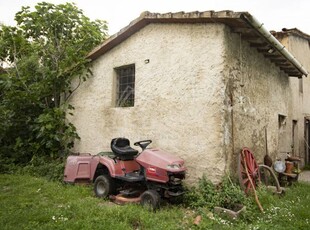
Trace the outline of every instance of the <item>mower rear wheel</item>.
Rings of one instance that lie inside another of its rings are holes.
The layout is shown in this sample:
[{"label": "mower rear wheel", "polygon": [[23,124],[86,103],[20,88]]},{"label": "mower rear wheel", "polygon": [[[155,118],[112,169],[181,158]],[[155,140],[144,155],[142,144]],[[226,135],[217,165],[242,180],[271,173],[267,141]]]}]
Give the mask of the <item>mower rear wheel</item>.
[{"label": "mower rear wheel", "polygon": [[101,175],[97,177],[94,184],[94,191],[97,197],[101,198],[105,198],[109,195],[112,194],[114,189],[114,185],[112,179],[109,175]]},{"label": "mower rear wheel", "polygon": [[153,190],[147,190],[141,195],[141,199],[140,203],[142,206],[150,211],[154,211],[160,207],[160,200],[161,200],[160,196],[157,191]]}]

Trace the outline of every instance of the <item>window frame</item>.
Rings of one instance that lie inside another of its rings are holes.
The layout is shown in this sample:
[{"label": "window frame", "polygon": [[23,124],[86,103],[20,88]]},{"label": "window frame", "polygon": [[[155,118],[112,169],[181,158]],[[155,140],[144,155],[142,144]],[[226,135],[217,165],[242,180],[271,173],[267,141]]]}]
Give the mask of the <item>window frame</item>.
[{"label": "window frame", "polygon": [[114,70],[116,74],[116,79],[115,100],[115,107],[134,107],[135,101],[135,64],[129,64],[131,65],[126,65],[115,68],[114,69]]}]

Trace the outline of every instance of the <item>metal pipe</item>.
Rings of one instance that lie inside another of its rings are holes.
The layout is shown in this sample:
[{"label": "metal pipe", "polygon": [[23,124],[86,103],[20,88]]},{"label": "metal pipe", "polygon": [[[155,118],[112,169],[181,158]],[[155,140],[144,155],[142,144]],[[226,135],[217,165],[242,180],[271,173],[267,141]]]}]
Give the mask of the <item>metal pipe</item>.
[{"label": "metal pipe", "polygon": [[291,62],[300,72],[306,76],[308,75],[308,72],[298,60],[276,39],[263,25],[263,23],[261,23],[253,16],[247,12],[245,12],[244,14],[243,12],[243,17],[257,30],[258,30],[260,34],[264,36],[273,46],[276,50],[277,50]]}]

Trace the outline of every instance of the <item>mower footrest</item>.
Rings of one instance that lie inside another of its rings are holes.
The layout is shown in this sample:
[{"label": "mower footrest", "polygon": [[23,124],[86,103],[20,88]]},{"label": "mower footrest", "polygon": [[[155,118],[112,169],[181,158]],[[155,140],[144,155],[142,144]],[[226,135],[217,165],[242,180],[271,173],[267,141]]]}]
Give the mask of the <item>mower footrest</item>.
[{"label": "mower footrest", "polygon": [[138,182],[146,180],[144,179],[146,178],[142,175],[134,173],[129,173],[123,176],[116,176],[116,178],[124,181],[131,182]]}]

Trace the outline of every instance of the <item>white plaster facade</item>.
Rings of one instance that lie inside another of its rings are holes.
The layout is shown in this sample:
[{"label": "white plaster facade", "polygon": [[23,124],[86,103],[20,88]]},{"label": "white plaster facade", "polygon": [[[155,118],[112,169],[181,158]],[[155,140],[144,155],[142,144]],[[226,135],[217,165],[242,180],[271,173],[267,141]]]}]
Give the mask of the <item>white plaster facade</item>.
[{"label": "white plaster facade", "polygon": [[[70,102],[75,108],[74,116],[69,118],[77,128],[81,140],[76,142],[73,151],[95,154],[101,151],[109,151],[111,139],[120,136],[127,137],[133,142],[145,139],[153,139],[152,146],[156,146],[182,157],[186,162],[188,169],[187,181],[192,182],[205,174],[216,184],[227,171],[235,172],[237,156],[244,145],[251,148],[260,163],[265,155],[265,127],[268,132],[268,149],[274,160],[279,152],[279,114],[285,115],[288,120],[292,120],[292,95],[289,77],[237,34],[232,32],[227,25],[219,23],[166,23],[162,24],[150,23],[93,61],[93,76],[80,86],[72,97]],[[116,83],[116,67],[135,64],[135,107],[115,107]],[[285,148],[290,148],[289,143],[284,141]],[[148,59],[149,63],[144,62]]]}]

